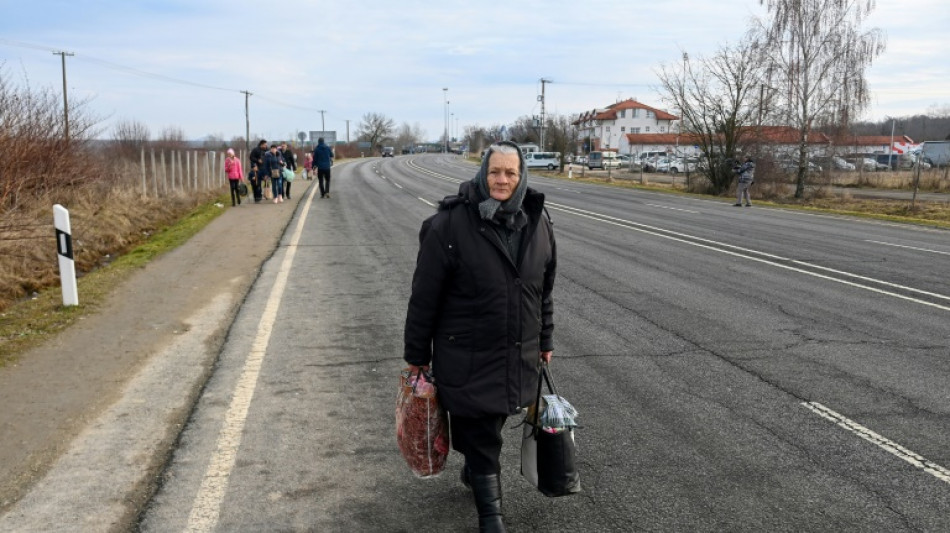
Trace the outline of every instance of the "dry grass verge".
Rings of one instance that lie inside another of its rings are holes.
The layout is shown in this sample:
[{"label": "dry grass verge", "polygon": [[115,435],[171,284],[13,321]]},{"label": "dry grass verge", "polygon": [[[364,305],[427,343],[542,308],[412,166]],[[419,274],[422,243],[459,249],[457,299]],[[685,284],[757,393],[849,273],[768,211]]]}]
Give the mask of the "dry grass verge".
[{"label": "dry grass verge", "polygon": [[[35,240],[0,240],[0,301],[4,305],[0,314],[0,367],[14,359],[17,354],[62,329],[98,307],[116,284],[157,256],[180,245],[224,211],[218,205],[225,199],[216,192],[158,199],[143,199],[123,188],[104,191],[85,190],[68,200],[73,230],[77,270],[87,273],[78,280],[80,306],[63,307],[59,283],[55,244],[52,236]],[[51,220],[52,215],[49,201],[66,199],[48,198],[37,207],[3,217],[1,224],[7,224],[12,217],[21,225],[30,223],[52,233],[52,224],[41,224],[41,219]]]}]

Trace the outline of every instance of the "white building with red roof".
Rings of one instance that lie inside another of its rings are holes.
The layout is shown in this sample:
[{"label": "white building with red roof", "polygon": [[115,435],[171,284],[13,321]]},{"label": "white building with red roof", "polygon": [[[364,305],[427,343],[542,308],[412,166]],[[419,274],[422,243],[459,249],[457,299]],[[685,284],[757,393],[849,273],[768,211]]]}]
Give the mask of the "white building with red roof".
[{"label": "white building with red roof", "polygon": [[602,150],[615,151],[625,154],[631,152],[627,138],[627,134],[666,134],[671,132],[678,117],[660,109],[644,104],[633,99],[627,99],[603,108],[581,113],[574,123],[578,128],[579,138],[591,137],[591,150]]}]

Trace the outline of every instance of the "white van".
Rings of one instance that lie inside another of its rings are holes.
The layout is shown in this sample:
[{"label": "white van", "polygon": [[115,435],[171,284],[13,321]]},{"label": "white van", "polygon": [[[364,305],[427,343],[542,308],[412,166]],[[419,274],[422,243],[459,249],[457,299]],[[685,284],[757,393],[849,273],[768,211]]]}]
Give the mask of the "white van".
[{"label": "white van", "polygon": [[560,153],[556,152],[530,152],[524,155],[527,169],[536,168],[545,168],[549,170],[554,170],[560,167]]},{"label": "white van", "polygon": [[619,168],[623,165],[621,158],[616,152],[604,151],[592,151],[589,155],[587,164],[589,169],[599,168],[603,169],[610,168]]}]

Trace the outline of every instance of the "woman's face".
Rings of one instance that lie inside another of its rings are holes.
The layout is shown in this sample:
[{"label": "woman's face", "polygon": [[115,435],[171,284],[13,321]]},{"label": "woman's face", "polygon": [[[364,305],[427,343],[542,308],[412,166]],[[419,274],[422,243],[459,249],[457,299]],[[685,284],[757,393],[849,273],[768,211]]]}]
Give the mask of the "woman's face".
[{"label": "woman's face", "polygon": [[520,159],[517,153],[504,154],[496,152],[493,152],[489,159],[488,174],[487,178],[489,194],[493,199],[503,202],[509,199],[515,190],[520,180]]}]

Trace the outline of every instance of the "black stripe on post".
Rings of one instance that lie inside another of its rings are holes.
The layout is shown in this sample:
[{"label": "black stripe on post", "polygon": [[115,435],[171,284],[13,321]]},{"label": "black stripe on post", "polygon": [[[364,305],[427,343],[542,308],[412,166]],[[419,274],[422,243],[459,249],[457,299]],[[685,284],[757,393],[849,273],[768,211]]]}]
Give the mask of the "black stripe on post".
[{"label": "black stripe on post", "polygon": [[56,237],[58,252],[58,254],[63,256],[69,259],[73,259],[73,249],[71,239],[71,235],[56,228]]}]

